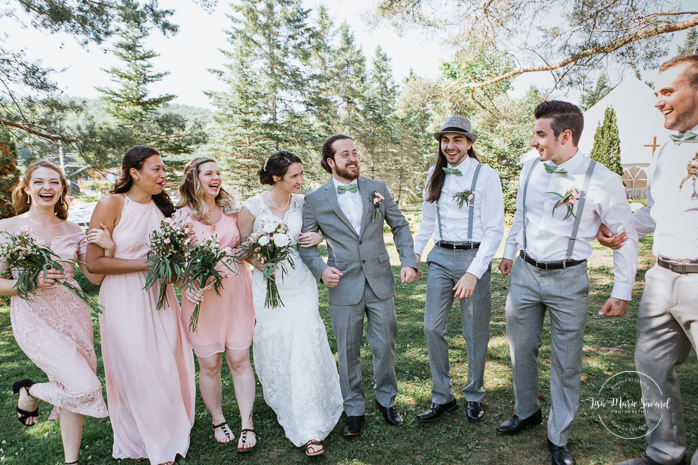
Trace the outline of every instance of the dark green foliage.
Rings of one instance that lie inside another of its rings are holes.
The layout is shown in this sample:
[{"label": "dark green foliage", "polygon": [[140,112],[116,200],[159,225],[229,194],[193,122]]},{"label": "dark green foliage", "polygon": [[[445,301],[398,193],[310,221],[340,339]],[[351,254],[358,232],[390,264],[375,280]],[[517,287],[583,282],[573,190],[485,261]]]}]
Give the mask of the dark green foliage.
[{"label": "dark green foliage", "polygon": [[12,202],[11,195],[12,191],[19,181],[19,172],[16,165],[18,155],[16,145],[9,132],[4,127],[0,126],[0,219],[14,216],[15,212],[12,206]]},{"label": "dark green foliage", "polygon": [[603,164],[610,170],[622,176],[623,170],[621,163],[620,144],[616,114],[612,107],[608,107],[605,111],[603,121],[599,123],[594,136],[594,145],[590,155],[590,158]]},{"label": "dark green foliage", "polygon": [[605,75],[602,75],[598,78],[595,89],[586,89],[582,97],[582,101],[581,106],[583,110],[587,110],[590,108],[607,95],[613,88],[608,85],[607,80]]},{"label": "dark green foliage", "polygon": [[691,28],[688,32],[683,46],[679,46],[677,50],[679,54],[698,54],[698,28]]}]

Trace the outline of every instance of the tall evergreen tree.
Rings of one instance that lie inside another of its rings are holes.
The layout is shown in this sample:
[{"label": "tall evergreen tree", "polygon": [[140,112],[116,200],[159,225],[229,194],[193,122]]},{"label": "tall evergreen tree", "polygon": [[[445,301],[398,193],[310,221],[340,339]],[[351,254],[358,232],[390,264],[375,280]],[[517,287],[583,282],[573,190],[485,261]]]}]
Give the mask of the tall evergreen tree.
[{"label": "tall evergreen tree", "polygon": [[688,32],[683,46],[678,47],[678,54],[698,54],[698,28],[691,28]]},{"label": "tall evergreen tree", "polygon": [[114,46],[114,53],[123,63],[123,67],[113,67],[106,70],[117,87],[96,89],[103,94],[102,100],[104,109],[113,120],[102,125],[90,120],[82,130],[83,142],[79,145],[81,154],[89,163],[98,168],[108,168],[118,165],[126,149],[134,145],[149,145],[155,147],[164,155],[178,155],[192,153],[195,147],[206,142],[207,136],[202,124],[196,121],[190,124],[184,116],[168,111],[167,106],[176,96],[168,94],[151,97],[148,86],[161,80],[168,74],[155,72],[152,60],[160,54],[146,48],[144,43],[149,34],[146,27],[136,21],[127,24],[117,32],[120,39]]},{"label": "tall evergreen tree", "polygon": [[339,28],[340,43],[336,51],[335,70],[335,91],[340,102],[339,115],[339,131],[353,137],[357,130],[359,122],[359,109],[362,97],[366,89],[367,82],[366,69],[366,58],[361,48],[356,46],[355,39],[346,21]]},{"label": "tall evergreen tree", "polygon": [[17,148],[9,132],[4,126],[0,125],[0,219],[10,217],[15,215],[12,205],[11,193],[19,181],[19,172],[16,165],[17,157]]},{"label": "tall evergreen tree", "polygon": [[613,88],[608,85],[606,75],[601,75],[598,79],[596,85],[594,89],[586,89],[583,94],[582,99],[581,106],[583,110],[587,110],[590,108],[607,95]]},{"label": "tall evergreen tree", "polygon": [[364,149],[362,166],[369,176],[373,178],[392,179],[393,171],[398,163],[396,159],[399,142],[397,122],[395,113],[397,101],[398,89],[393,80],[390,59],[379,45],[373,59],[366,90],[363,94],[360,101],[360,126],[357,131],[358,140]]},{"label": "tall evergreen tree", "polygon": [[620,142],[618,130],[616,114],[612,107],[608,107],[605,111],[603,120],[598,126],[594,136],[594,143],[590,158],[601,163],[614,172],[622,176],[623,170],[621,163]]},{"label": "tall evergreen tree", "polygon": [[229,86],[226,92],[207,92],[211,102],[218,110],[215,116],[216,125],[213,134],[212,155],[221,162],[221,168],[232,177],[232,184],[240,189],[240,196],[259,184],[256,173],[266,157],[275,149],[274,127],[268,127],[265,113],[259,103],[265,98],[265,93],[259,83],[259,76],[249,67],[249,58],[242,47],[233,52],[223,52],[230,61],[222,71],[211,70]]}]

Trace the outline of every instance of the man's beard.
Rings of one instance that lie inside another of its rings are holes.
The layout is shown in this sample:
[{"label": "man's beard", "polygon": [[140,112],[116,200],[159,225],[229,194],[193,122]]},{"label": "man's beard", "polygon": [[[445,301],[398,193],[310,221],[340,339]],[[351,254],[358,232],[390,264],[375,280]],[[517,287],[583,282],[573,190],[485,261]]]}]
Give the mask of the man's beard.
[{"label": "man's beard", "polygon": [[336,174],[343,178],[347,180],[352,181],[356,179],[360,176],[360,168],[357,162],[355,171],[353,172],[335,165],[335,170]]}]

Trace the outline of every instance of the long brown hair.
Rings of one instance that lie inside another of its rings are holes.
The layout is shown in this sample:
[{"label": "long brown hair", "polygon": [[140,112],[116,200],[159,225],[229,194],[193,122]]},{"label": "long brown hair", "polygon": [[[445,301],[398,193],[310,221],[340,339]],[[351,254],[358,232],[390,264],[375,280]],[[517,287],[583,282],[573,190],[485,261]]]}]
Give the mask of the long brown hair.
[{"label": "long brown hair", "polygon": [[[145,146],[134,146],[127,151],[122,161],[122,170],[110,192],[112,194],[125,193],[129,191],[133,184],[133,179],[130,173],[130,169],[133,168],[140,172],[147,158],[154,155],[161,155],[156,149]],[[159,194],[152,196],[153,201],[165,217],[169,217],[175,212],[175,208],[168,195],[164,190]]]},{"label": "long brown hair", "polygon": [[24,189],[29,185],[33,172],[42,167],[50,169],[58,173],[61,184],[61,191],[59,199],[54,206],[54,212],[57,217],[63,220],[68,219],[68,207],[65,199],[68,193],[68,182],[58,166],[53,163],[46,160],[40,160],[29,165],[24,173],[18,185],[12,192],[12,202],[14,210],[17,215],[24,213],[30,209],[30,200]]},{"label": "long brown hair", "polygon": [[[200,169],[204,164],[212,162],[217,163],[214,159],[206,157],[198,157],[189,161],[185,166],[184,176],[182,181],[179,186],[180,200],[175,206],[178,210],[184,207],[189,207],[193,213],[198,219],[211,225],[214,225],[209,216],[208,207],[204,200],[204,190],[199,179]],[[224,214],[231,215],[236,214],[239,210],[235,203],[235,198],[221,187],[218,194],[215,199],[216,205],[220,206]]]},{"label": "long brown hair", "polygon": [[[443,186],[445,182],[446,174],[442,168],[447,167],[448,163],[446,158],[441,149],[441,141],[439,140],[437,151],[435,167],[427,187],[427,202],[435,202],[439,200]],[[468,156],[474,158],[479,162],[481,162],[481,158],[475,151],[472,145],[468,152]]]}]

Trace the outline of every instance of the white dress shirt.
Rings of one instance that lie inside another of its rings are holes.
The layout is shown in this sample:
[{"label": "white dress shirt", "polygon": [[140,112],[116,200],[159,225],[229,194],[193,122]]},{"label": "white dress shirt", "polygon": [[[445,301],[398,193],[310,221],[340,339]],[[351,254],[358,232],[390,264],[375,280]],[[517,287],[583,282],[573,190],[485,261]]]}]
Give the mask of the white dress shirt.
[{"label": "white dress shirt", "polygon": [[[415,252],[421,256],[429,239],[434,235],[434,242],[442,240],[447,242],[460,243],[468,241],[469,208],[465,202],[461,209],[453,198],[454,194],[471,189],[474,175],[478,162],[469,156],[458,165],[448,167],[460,169],[462,176],[447,175],[438,201],[443,237],[440,237],[435,203],[426,201],[428,194],[426,188],[422,211],[422,220],[415,238]],[[500,179],[496,171],[484,164],[480,170],[474,196],[475,205],[473,219],[472,241],[481,243],[477,253],[467,271],[479,279],[489,267],[503,237],[503,199]],[[431,166],[427,176],[427,187],[433,174],[435,167]]]},{"label": "white dress shirt", "polygon": [[[671,141],[667,141],[653,158],[648,173],[647,207],[636,212],[633,216],[636,229],[641,236],[654,232],[653,249],[654,255],[676,260],[698,260],[698,200],[692,200],[693,192],[693,180],[689,178],[679,190],[682,180],[688,175],[687,168],[689,161],[698,156],[698,142],[685,142],[677,146]],[[698,134],[698,125],[690,131]],[[698,192],[698,182],[696,182],[696,192]]]},{"label": "white dress shirt", "polygon": [[[524,250],[523,211],[523,191],[528,172],[533,170],[528,186],[526,208],[526,218],[527,254],[537,261],[557,261],[566,259],[568,246],[575,220],[571,214],[566,220],[567,208],[564,204],[553,210],[553,206],[562,198],[548,192],[555,192],[563,195],[573,188],[582,189],[590,159],[579,152],[558,167],[568,171],[567,177],[556,173],[548,173],[539,159],[531,160],[525,164],[521,172],[514,219],[505,247],[504,258],[513,259],[518,250]],[[630,209],[620,177],[598,162],[592,174],[572,256],[573,261],[586,259],[592,254],[592,247],[589,241],[595,239],[601,222],[616,234],[626,233],[628,238],[621,248],[614,251],[614,284],[611,297],[630,301],[637,265],[638,239]],[[576,204],[573,212],[578,216]]]},{"label": "white dress shirt", "polygon": [[335,192],[337,196],[339,205],[342,211],[352,225],[357,235],[361,236],[361,229],[363,210],[363,206],[361,196],[358,185],[357,180],[354,180],[345,186],[353,184],[357,185],[357,191],[355,192],[346,191],[340,195],[337,191],[337,187],[344,184],[333,177],[332,178],[335,188]]}]

